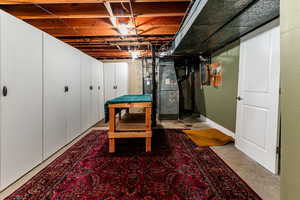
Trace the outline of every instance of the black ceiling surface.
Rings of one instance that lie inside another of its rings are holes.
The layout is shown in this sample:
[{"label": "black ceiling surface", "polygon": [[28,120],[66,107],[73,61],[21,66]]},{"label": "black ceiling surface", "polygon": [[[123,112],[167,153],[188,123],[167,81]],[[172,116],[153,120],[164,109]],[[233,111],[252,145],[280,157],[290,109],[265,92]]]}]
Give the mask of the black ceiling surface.
[{"label": "black ceiling surface", "polygon": [[208,0],[200,13],[193,22],[191,27],[174,50],[174,55],[187,54],[210,54],[215,51],[234,41],[238,40],[239,38],[272,20],[279,17],[279,12],[280,0]]}]

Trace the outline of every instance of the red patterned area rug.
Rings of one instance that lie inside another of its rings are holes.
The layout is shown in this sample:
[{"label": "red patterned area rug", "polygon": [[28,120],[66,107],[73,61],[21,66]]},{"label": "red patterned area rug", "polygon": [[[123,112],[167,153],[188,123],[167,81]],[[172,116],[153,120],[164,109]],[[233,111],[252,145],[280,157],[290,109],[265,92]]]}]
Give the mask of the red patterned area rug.
[{"label": "red patterned area rug", "polygon": [[152,153],[144,153],[144,140],[134,139],[126,139],[118,140],[117,145],[117,153],[112,154],[108,153],[108,140],[105,131],[93,131],[87,135],[11,195],[6,199],[13,200],[25,200],[29,199],[36,200],[129,200],[247,200],[260,200],[261,198],[208,147],[198,147],[184,134],[179,130],[155,130],[152,142]]}]

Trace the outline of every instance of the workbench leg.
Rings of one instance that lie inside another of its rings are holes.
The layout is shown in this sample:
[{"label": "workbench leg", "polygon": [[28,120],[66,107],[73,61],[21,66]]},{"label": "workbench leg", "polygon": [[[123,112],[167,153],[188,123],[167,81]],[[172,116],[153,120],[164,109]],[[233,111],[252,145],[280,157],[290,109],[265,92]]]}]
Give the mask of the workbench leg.
[{"label": "workbench leg", "polygon": [[114,153],[115,151],[115,139],[114,138],[110,138],[109,141],[109,151],[110,153]]},{"label": "workbench leg", "polygon": [[115,132],[116,128],[115,127],[116,122],[115,115],[115,108],[111,107],[109,107],[109,132]]},{"label": "workbench leg", "polygon": [[[110,133],[114,133],[116,129],[116,125],[115,121],[116,123],[115,114],[115,108],[111,107],[109,107],[109,131]],[[115,151],[115,138],[109,138],[109,151],[110,153],[114,153]]]},{"label": "workbench leg", "polygon": [[151,126],[151,107],[146,107],[145,110],[146,110],[145,113],[145,123],[146,129],[145,127],[146,131],[151,131],[152,127]]},{"label": "workbench leg", "polygon": [[146,137],[145,141],[146,145],[146,152],[151,152],[151,137]]}]

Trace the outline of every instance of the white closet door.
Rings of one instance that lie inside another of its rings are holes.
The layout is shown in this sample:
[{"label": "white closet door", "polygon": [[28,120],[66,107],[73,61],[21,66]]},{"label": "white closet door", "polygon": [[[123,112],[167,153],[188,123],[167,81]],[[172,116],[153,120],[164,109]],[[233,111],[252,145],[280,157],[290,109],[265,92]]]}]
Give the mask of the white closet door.
[{"label": "white closet door", "polygon": [[116,97],[116,90],[114,88],[116,84],[115,79],[116,74],[115,69],[115,63],[104,63],[104,77],[105,95],[105,101],[107,101]]},{"label": "white closet door", "polygon": [[99,108],[100,116],[100,120],[104,119],[104,89],[103,74],[103,64],[104,63],[100,62],[99,73],[99,79],[100,93],[99,91],[100,95]]},{"label": "white closet door", "polygon": [[[42,161],[42,32],[27,24],[20,20],[5,13],[0,10],[0,14],[1,56],[0,60],[1,64],[1,76],[0,80],[1,90],[1,131],[0,129],[1,137],[0,151],[1,165],[1,181],[0,189],[4,188]],[[2,91],[3,87],[7,87],[7,95],[3,96]]]},{"label": "white closet door", "polygon": [[91,111],[93,124],[97,123],[99,120],[99,100],[100,102],[98,86],[99,86],[99,63],[97,60],[93,60],[92,62],[92,66],[91,70],[92,74],[91,73],[92,79],[92,86],[93,88],[91,92],[92,94],[92,98]]},{"label": "white closet door", "polygon": [[278,114],[280,75],[280,30],[279,26],[270,29],[268,25],[259,30],[264,31],[257,34],[253,33],[242,40],[240,48],[239,84],[238,94],[239,96],[237,106],[236,144],[236,147],[245,153],[250,157],[272,172],[277,174],[277,161],[276,148],[278,136]]},{"label": "white closet door", "polygon": [[47,34],[44,34],[44,160],[60,148],[67,143],[67,132],[66,109],[66,94],[63,88],[67,85],[66,81],[67,73],[68,66],[70,61],[67,56],[67,49],[64,43]]},{"label": "white closet door", "polygon": [[116,63],[116,78],[117,92],[117,96],[122,96],[128,94],[128,64],[126,63]]},{"label": "white closet door", "polygon": [[81,134],[81,112],[80,108],[81,104],[80,98],[81,92],[81,79],[80,72],[81,74],[80,56],[80,52],[72,47],[68,46],[68,51],[69,57],[68,55],[69,62],[67,74],[68,77],[67,82],[68,89],[69,89],[67,93],[67,105],[66,103],[67,109],[67,131],[68,141],[70,141],[76,137]]},{"label": "white closet door", "polygon": [[82,132],[87,130],[92,124],[91,115],[91,94],[90,90],[91,82],[91,58],[84,54],[81,54],[81,120]]}]

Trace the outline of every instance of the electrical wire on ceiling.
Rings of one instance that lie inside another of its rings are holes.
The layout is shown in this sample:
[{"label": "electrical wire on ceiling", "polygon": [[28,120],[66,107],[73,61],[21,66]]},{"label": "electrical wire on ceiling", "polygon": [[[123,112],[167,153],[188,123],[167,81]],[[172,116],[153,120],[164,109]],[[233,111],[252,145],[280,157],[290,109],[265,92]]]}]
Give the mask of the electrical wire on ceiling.
[{"label": "electrical wire on ceiling", "polygon": [[[44,7],[36,3],[32,2],[33,5],[39,8],[50,15],[55,16],[53,17],[57,18],[57,20],[61,21],[67,28],[71,28],[74,32],[76,34],[80,35],[80,32],[78,30],[77,31],[75,27],[71,26],[63,19],[48,9],[47,9]],[[88,40],[85,38],[83,38],[87,43],[90,47],[92,47],[91,49],[94,50],[94,47],[92,45],[91,43],[90,45],[90,40]]]}]

